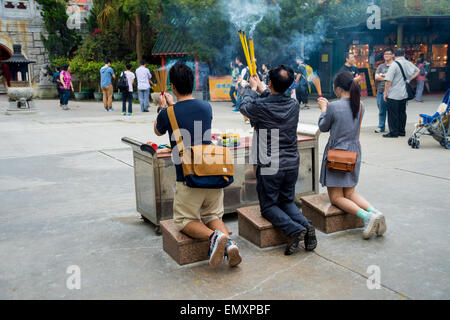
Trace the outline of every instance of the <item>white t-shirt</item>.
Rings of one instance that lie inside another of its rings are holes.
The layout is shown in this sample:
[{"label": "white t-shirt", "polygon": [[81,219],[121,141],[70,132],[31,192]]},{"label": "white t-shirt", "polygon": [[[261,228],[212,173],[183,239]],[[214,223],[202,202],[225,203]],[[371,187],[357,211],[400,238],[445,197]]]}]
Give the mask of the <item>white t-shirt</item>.
[{"label": "white t-shirt", "polygon": [[133,92],[133,81],[135,78],[135,76],[133,72],[129,71],[125,71],[125,75],[127,79],[129,88],[129,92]]},{"label": "white t-shirt", "polygon": [[136,76],[138,84],[138,86],[137,84],[138,90],[146,90],[150,88],[150,84],[149,81],[152,77],[151,73],[150,73],[149,69],[143,66],[140,66],[140,67],[136,69]]}]

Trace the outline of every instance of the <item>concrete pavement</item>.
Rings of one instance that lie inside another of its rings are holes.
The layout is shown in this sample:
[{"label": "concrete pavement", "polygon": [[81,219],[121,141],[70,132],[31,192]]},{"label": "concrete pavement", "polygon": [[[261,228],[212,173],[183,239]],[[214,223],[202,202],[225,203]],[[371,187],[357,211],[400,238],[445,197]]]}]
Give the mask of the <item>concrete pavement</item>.
[{"label": "concrete pavement", "polygon": [[[238,268],[230,269],[225,265],[217,270],[211,270],[206,262],[179,267],[162,249],[162,238],[156,235],[152,226],[143,222],[136,210],[131,150],[119,140],[126,136],[145,142],[167,143],[168,137],[156,137],[153,132],[154,108],[148,113],[140,113],[138,104],[134,105],[135,117],[120,116],[121,103],[114,102],[115,112],[105,113],[101,103],[70,101],[71,111],[59,110],[56,100],[36,100],[40,113],[32,115],[4,115],[7,105],[6,96],[0,96],[0,252],[0,299],[300,299],[450,299],[450,279],[449,218],[450,153],[429,137],[421,138],[421,149],[411,149],[407,144],[407,138],[384,139],[374,132],[378,119],[375,98],[365,98],[366,111],[361,136],[363,160],[358,191],[387,216],[388,230],[384,237],[363,241],[360,230],[346,231],[328,235],[318,232],[318,246],[314,253],[299,252],[286,258],[281,247],[261,250],[238,236],[236,214],[226,215],[225,220],[239,245],[244,261]],[[247,131],[251,128],[243,122],[240,114],[232,113],[230,103],[213,103],[214,113],[213,127],[219,131],[229,129]],[[407,133],[411,132],[419,113],[433,114],[443,96],[424,96],[425,104],[409,102]],[[81,290],[70,290],[66,288],[67,268],[70,264],[80,266],[82,285]],[[381,289],[368,290],[366,283],[368,276],[367,267],[377,265],[381,271]],[[319,111],[313,103],[311,110],[301,110],[301,122],[317,123]],[[321,156],[328,136],[322,133],[319,144]]]}]

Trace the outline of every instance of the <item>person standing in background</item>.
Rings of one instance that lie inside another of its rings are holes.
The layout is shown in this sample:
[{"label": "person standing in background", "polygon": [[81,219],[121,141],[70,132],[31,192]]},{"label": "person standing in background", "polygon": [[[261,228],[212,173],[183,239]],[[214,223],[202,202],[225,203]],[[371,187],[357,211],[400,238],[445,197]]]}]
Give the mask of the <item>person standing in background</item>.
[{"label": "person standing in background", "polygon": [[136,70],[137,87],[138,91],[138,97],[140,104],[141,108],[141,112],[149,112],[148,108],[149,104],[150,86],[154,84],[151,80],[152,76],[149,69],[144,65],[146,64],[145,60],[140,60],[140,66]]},{"label": "person standing in background", "polygon": [[105,64],[100,70],[100,76],[101,88],[103,95],[103,99],[104,107],[106,111],[114,111],[113,107],[112,109],[113,91],[114,91],[112,83],[112,79],[116,79],[115,78],[114,70],[111,67],[111,62],[110,58],[105,60]]},{"label": "person standing in background", "polygon": [[60,78],[60,74],[61,68],[57,66],[55,69],[55,71],[52,78],[52,83],[55,83],[56,88],[58,93],[58,97],[60,100],[59,108],[60,107],[62,107],[61,100],[61,91],[60,87],[61,85]]},{"label": "person standing in background", "polygon": [[61,95],[60,99],[60,103],[64,111],[65,110],[69,110],[68,103],[70,96],[70,89],[73,93],[74,91],[73,84],[71,80],[70,68],[71,67],[67,64],[62,67],[62,71],[60,73],[60,83],[61,83],[60,87]]},{"label": "person standing in background", "polygon": [[133,115],[132,110],[133,88],[133,87],[135,76],[133,72],[130,71],[132,67],[130,63],[126,63],[126,71],[124,71],[121,75],[122,78],[122,74],[125,74],[127,80],[128,86],[127,90],[126,90],[122,92],[123,96],[122,101],[122,114],[123,116],[127,115],[126,111],[126,103],[128,100],[128,116],[132,116]]},{"label": "person standing in background", "polygon": [[345,62],[344,64],[338,72],[347,71],[351,72],[356,82],[357,82],[358,84],[362,77],[361,76],[358,72],[358,70],[355,65],[356,61],[355,56],[354,54],[350,52],[346,52],[345,55]]},{"label": "person standing in background", "polygon": [[242,100],[242,96],[246,87],[248,83],[249,82],[245,81],[249,79],[249,72],[248,67],[245,66],[241,61],[239,57],[236,57],[235,60],[238,70],[239,68],[239,73],[237,83],[237,91],[236,108],[231,111],[234,112],[239,112],[240,104]]},{"label": "person standing in background", "polygon": [[392,49],[388,48],[385,49],[383,54],[384,62],[378,66],[375,76],[375,80],[378,81],[377,94],[376,98],[379,111],[379,122],[378,127],[379,128],[375,129],[375,133],[385,132],[385,127],[387,108],[387,103],[383,99],[385,87],[385,77],[390,65],[393,63],[394,54]]},{"label": "person standing in background", "polygon": [[231,71],[232,81],[229,94],[233,104],[233,108],[236,108],[236,100],[235,95],[237,92],[237,82],[239,73],[239,69],[238,68],[234,66],[233,62],[230,62],[230,67]]},{"label": "person standing in background", "polygon": [[415,101],[418,102],[422,103],[423,102],[422,97],[423,90],[426,79],[426,75],[427,75],[424,62],[424,58],[419,58],[417,65],[417,67],[420,71],[419,75],[416,78],[417,85],[416,92]]},{"label": "person standing in background", "polygon": [[405,130],[407,118],[406,110],[406,106],[408,95],[406,88],[406,85],[400,66],[403,70],[407,81],[410,81],[416,77],[420,72],[418,68],[412,63],[405,59],[405,50],[401,48],[397,48],[395,51],[395,62],[391,64],[385,77],[386,81],[384,95],[384,99],[387,103],[389,133],[383,135],[384,138],[396,138],[399,136],[405,136],[406,134]]},{"label": "person standing in background", "polygon": [[306,67],[303,62],[304,62],[302,58],[297,58],[296,61],[297,65],[295,71],[297,75],[295,80],[297,84],[296,91],[296,97],[300,105],[300,107],[303,102],[305,109],[309,109],[308,103],[309,89],[307,72]]},{"label": "person standing in background", "polygon": [[428,77],[427,79],[430,69],[430,62],[426,60],[424,55],[422,52],[419,57],[419,58],[423,59],[423,62],[425,70],[426,75],[425,76],[425,82],[424,84],[426,89],[429,94],[431,92],[429,84]]}]

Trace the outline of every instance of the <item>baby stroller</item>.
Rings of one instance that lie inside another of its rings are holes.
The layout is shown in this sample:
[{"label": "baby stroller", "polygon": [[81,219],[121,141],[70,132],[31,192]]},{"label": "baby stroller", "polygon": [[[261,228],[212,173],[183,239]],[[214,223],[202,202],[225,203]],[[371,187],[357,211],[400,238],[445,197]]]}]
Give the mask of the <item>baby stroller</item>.
[{"label": "baby stroller", "polygon": [[445,149],[450,149],[450,143],[449,138],[450,134],[449,126],[450,128],[450,89],[448,89],[444,97],[443,102],[439,106],[435,114],[431,116],[423,114],[420,114],[421,119],[419,119],[419,123],[415,124],[415,129],[411,136],[408,140],[408,144],[413,148],[419,149],[420,143],[419,138],[424,135],[430,135],[442,145]]}]

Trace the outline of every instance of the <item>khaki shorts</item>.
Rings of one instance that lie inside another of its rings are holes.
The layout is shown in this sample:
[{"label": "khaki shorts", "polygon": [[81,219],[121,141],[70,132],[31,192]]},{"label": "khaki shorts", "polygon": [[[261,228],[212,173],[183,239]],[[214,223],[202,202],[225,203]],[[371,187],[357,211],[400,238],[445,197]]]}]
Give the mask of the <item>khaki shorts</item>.
[{"label": "khaki shorts", "polygon": [[173,215],[175,224],[180,231],[189,223],[194,221],[203,222],[205,225],[216,219],[221,219],[224,213],[223,197],[224,197],[223,189],[211,189],[191,188],[187,186],[182,182],[176,181],[176,189],[174,198]]}]

